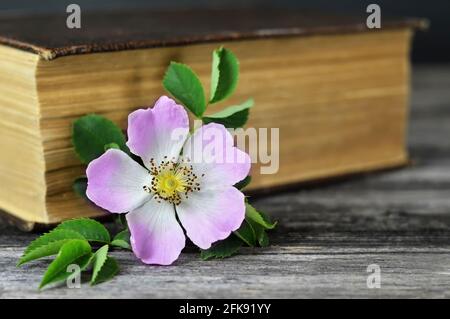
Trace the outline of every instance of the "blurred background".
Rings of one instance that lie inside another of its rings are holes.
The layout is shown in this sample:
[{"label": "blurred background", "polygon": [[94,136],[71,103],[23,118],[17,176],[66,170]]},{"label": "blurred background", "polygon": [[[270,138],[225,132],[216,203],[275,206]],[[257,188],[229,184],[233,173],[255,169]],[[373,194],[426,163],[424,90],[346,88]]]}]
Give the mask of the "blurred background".
[{"label": "blurred background", "polygon": [[325,10],[331,12],[368,16],[365,11],[368,4],[375,3],[381,6],[382,16],[412,16],[426,18],[430,21],[431,26],[428,32],[419,32],[414,42],[413,57],[413,63],[441,63],[450,61],[450,0],[431,0],[427,1],[419,0],[341,0],[337,1],[333,0],[247,0],[151,0],[41,0],[1,0],[0,5],[0,14],[44,13],[55,12],[64,12],[68,4],[75,3],[80,5],[83,11],[91,11],[142,8],[168,9],[185,8],[231,8],[235,7],[260,8],[285,8],[302,9]]}]

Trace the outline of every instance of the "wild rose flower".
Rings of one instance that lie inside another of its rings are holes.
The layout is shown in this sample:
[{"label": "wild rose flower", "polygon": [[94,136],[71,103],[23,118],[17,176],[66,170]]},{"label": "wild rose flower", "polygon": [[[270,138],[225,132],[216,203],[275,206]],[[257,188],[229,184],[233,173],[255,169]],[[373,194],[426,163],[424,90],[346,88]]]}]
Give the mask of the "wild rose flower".
[{"label": "wild rose flower", "polygon": [[[131,235],[131,243],[134,254],[145,263],[167,265],[173,263],[178,257],[185,244],[184,228],[191,241],[202,249],[207,249],[216,241],[227,238],[231,232],[239,228],[245,217],[245,206],[244,195],[232,185],[248,176],[251,161],[247,154],[234,147],[232,136],[223,125],[215,124],[203,125],[190,136],[188,116],[184,108],[168,97],[162,96],[152,109],[139,109],[128,116],[128,140],[127,145],[132,153],[140,157],[145,167],[136,162],[123,151],[115,149],[110,149],[89,164],[87,171],[88,184],[87,197],[97,205],[113,213],[123,213],[130,212],[126,216]],[[180,138],[174,140],[174,133]]]}]

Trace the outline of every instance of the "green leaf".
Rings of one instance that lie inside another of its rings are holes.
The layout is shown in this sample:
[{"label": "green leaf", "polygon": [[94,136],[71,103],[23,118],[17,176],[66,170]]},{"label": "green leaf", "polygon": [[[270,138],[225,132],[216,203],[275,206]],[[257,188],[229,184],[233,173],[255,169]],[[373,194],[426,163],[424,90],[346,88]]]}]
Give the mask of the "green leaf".
[{"label": "green leaf", "polygon": [[105,245],[101,247],[101,248],[97,250],[93,256],[93,266],[92,271],[91,284],[92,284],[96,281],[97,277],[103,266],[107,258],[108,251],[109,245]]},{"label": "green leaf", "polygon": [[125,229],[115,235],[114,240],[123,240],[129,242],[130,242],[130,233],[128,229]]},{"label": "green leaf", "polygon": [[86,240],[91,241],[106,243],[110,243],[110,236],[108,230],[100,223],[92,219],[86,218],[77,218],[79,219],[74,219],[66,221],[57,226],[56,229],[63,229],[67,230],[67,229],[75,231],[82,235]]},{"label": "green leaf", "polygon": [[211,79],[211,90],[210,103],[215,103],[226,99],[233,93],[237,85],[239,74],[239,62],[235,55],[229,50],[222,47],[213,52],[213,57]]},{"label": "green leaf", "polygon": [[276,226],[277,222],[271,222],[267,216],[260,212],[259,212],[252,206],[248,203],[246,203],[246,218],[251,220],[260,225],[266,229],[272,229]]},{"label": "green leaf", "polygon": [[243,127],[246,123],[248,119],[249,115],[249,111],[251,107],[252,107],[254,103],[253,99],[250,99],[242,104],[228,107],[221,111],[211,115],[206,116],[202,118],[204,125],[212,122],[222,124],[228,128],[236,128]]},{"label": "green leaf", "polygon": [[247,222],[251,225],[255,233],[256,240],[261,247],[265,247],[269,245],[269,240],[268,236],[264,227],[248,218],[246,218]]},{"label": "green leaf", "polygon": [[130,233],[128,229],[127,229],[120,232],[116,235],[111,243],[111,245],[122,248],[127,249],[131,249],[130,238]]},{"label": "green leaf", "polygon": [[119,271],[119,267],[117,262],[113,257],[109,256],[107,256],[105,261],[103,265],[99,271],[95,279],[96,280],[91,281],[91,285],[95,285],[105,281],[109,280],[115,276]]},{"label": "green leaf", "polygon": [[92,258],[92,253],[88,253],[88,254],[82,256],[77,259],[73,262],[68,265],[67,266],[65,271],[63,271],[63,270],[56,274],[51,278],[51,281],[39,287],[39,289],[41,289],[45,286],[50,284],[55,283],[66,280],[71,274],[74,274],[73,270],[69,272],[68,270],[69,265],[75,265],[75,264],[79,266],[79,271],[80,273],[88,268],[91,262]]},{"label": "green leaf", "polygon": [[252,228],[254,232],[257,243],[262,247],[269,246],[269,239],[266,230],[271,229],[275,227],[277,223],[275,222],[272,223],[268,217],[263,213],[258,211],[246,201],[246,216],[245,218],[247,222]]},{"label": "green leaf", "polygon": [[81,197],[85,199],[88,199],[86,195],[87,185],[87,178],[85,177],[79,177],[73,182],[72,187],[74,192]]},{"label": "green leaf", "polygon": [[[264,212],[258,211],[260,215],[266,224],[266,227],[264,228],[269,229],[274,229],[278,223],[277,221],[272,222],[270,218]],[[267,225],[271,226],[268,228]]]},{"label": "green leaf", "polygon": [[209,249],[205,250],[201,250],[201,258],[204,260],[215,258],[223,258],[231,256],[238,252],[242,245],[242,241],[234,235],[230,235],[229,237],[224,240],[218,242],[213,244]]},{"label": "green leaf", "polygon": [[131,246],[129,242],[122,240],[120,240],[116,239],[111,242],[111,245],[117,247],[129,250],[131,250]]},{"label": "green leaf", "polygon": [[258,237],[258,242],[261,247],[265,247],[269,246],[269,238],[265,230],[263,230],[257,235]]},{"label": "green leaf", "polygon": [[233,233],[237,236],[248,245],[252,247],[254,247],[255,246],[257,241],[256,234],[251,224],[248,223],[247,220],[244,220],[240,228]]},{"label": "green leaf", "polygon": [[234,185],[234,187],[240,190],[241,190],[250,184],[251,180],[251,176],[249,175],[242,180]]},{"label": "green leaf", "polygon": [[72,131],[72,142],[76,152],[82,162],[86,164],[102,155],[105,150],[105,145],[113,143],[117,144],[123,151],[128,152],[128,149],[125,143],[125,138],[123,133],[119,127],[107,118],[99,115],[92,114],[81,117],[74,121]]},{"label": "green leaf", "polygon": [[203,87],[197,75],[186,65],[179,63],[171,62],[167,70],[163,80],[163,84],[164,88],[189,109],[192,113],[198,117],[202,116],[206,108],[206,102]]},{"label": "green leaf", "polygon": [[42,288],[47,285],[53,283],[66,279],[71,273],[67,272],[67,267],[72,264],[78,264],[82,270],[86,268],[89,264],[92,256],[91,247],[87,241],[78,239],[73,239],[62,246],[57,256],[54,261],[50,264],[46,271],[40,284],[39,288]]},{"label": "green leaf", "polygon": [[220,61],[220,53],[219,53],[221,48],[214,50],[212,54],[211,77],[210,90],[210,101],[212,100],[217,89],[219,81],[220,73],[219,69]]},{"label": "green leaf", "polygon": [[109,144],[105,144],[104,147],[104,151],[107,151],[109,149],[120,149],[120,146],[116,143],[107,143]]},{"label": "green leaf", "polygon": [[84,239],[84,237],[77,232],[71,230],[55,229],[50,232],[45,234],[32,241],[23,254],[18,263],[17,266],[19,266],[30,261],[35,260],[40,258],[57,254],[61,247],[67,242],[73,239]]}]

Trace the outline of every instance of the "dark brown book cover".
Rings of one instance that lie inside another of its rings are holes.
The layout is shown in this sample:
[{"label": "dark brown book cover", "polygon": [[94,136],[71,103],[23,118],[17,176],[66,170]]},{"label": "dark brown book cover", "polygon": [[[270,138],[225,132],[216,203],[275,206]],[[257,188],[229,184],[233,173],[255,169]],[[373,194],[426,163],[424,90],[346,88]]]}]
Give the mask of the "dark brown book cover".
[{"label": "dark brown book cover", "polygon": [[[352,17],[301,11],[273,10],[252,10],[241,9],[237,10],[134,11],[128,12],[117,11],[82,14],[82,29],[70,29],[66,27],[67,14],[0,17],[0,43],[42,55],[45,59],[52,59],[62,56],[78,54],[190,44],[233,40],[326,34],[375,31],[366,27],[366,17]],[[382,30],[407,27],[414,28],[424,28],[427,24],[425,20],[413,18],[402,18],[400,19],[383,19]]]}]

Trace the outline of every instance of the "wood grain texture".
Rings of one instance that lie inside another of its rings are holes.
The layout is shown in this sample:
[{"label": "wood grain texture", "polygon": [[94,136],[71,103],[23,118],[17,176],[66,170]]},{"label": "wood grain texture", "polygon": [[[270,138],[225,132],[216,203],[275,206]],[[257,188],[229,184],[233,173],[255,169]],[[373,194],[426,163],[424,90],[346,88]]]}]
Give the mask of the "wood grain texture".
[{"label": "wood grain texture", "polygon": [[[18,269],[14,266],[25,247],[37,234],[23,233],[5,224],[0,224],[0,298],[46,298],[179,297],[233,298],[252,297],[299,298],[304,297],[404,297],[411,298],[424,297],[441,298],[450,296],[450,91],[450,66],[436,66],[415,68],[409,145],[413,163],[410,167],[400,170],[361,177],[325,185],[294,190],[251,199],[254,205],[279,220],[279,227],[271,236],[273,246],[263,249],[244,249],[240,255],[221,261],[202,262],[194,249],[188,249],[172,267],[155,267],[142,265],[128,252],[114,252],[122,267],[121,274],[112,281],[92,288],[85,284],[81,289],[56,288],[38,292],[36,288],[46,266],[46,262],[36,262]],[[366,267],[374,262],[381,267],[381,289],[367,289],[366,284]]]}]

